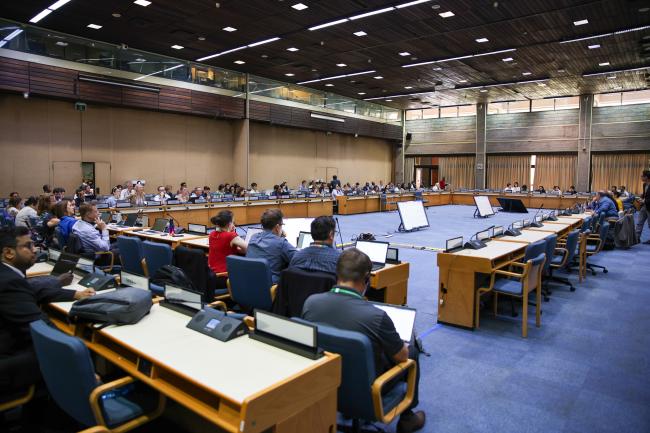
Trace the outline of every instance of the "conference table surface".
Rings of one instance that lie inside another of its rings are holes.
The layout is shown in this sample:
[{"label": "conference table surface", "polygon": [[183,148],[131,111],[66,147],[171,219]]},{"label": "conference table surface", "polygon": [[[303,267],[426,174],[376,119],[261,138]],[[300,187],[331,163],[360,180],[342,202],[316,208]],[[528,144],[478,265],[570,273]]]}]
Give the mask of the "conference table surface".
[{"label": "conference table surface", "polygon": [[546,239],[550,234],[549,232],[541,231],[534,231],[525,229],[521,231],[521,235],[517,236],[505,236],[498,238],[499,241],[508,242],[516,242],[531,243]]},{"label": "conference table surface", "polygon": [[547,224],[546,221],[542,227],[528,227],[527,230],[550,232],[558,234],[566,231],[570,229],[574,224],[567,224],[559,223]]},{"label": "conference table surface", "polygon": [[36,276],[49,275],[54,267],[51,263],[47,262],[40,262],[36,263],[28,269],[27,268],[26,275],[28,277],[32,277]]}]

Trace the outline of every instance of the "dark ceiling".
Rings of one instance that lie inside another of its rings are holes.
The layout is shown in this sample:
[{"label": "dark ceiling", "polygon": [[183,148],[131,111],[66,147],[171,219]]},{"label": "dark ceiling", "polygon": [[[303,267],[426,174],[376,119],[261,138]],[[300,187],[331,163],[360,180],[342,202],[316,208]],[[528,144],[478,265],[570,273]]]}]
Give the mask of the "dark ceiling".
[{"label": "dark ceiling", "polygon": [[[152,0],[147,8],[134,4],[132,0],[108,1],[73,0],[38,23],[41,27],[175,57],[192,60],[273,37],[280,40],[213,58],[204,63],[293,83],[369,70],[376,73],[306,84],[310,87],[361,99],[426,92],[422,94],[392,98],[391,103],[379,98],[376,102],[400,108],[417,108],[429,105],[450,105],[476,102],[539,98],[648,88],[647,70],[621,72],[593,77],[582,77],[586,73],[617,71],[650,65],[650,2],[633,0],[580,1],[576,0],[433,0],[313,31],[308,27],[408,2],[381,0],[302,0],[308,8],[300,11],[291,7],[301,0],[221,0],[217,2],[204,0]],[[0,17],[26,22],[55,0],[16,2],[3,1],[0,7]],[[401,65],[497,51],[516,48],[510,52],[441,62],[406,68]],[[606,34],[643,26],[648,28],[563,44],[559,42],[583,37]],[[502,86],[491,85],[540,79],[548,81]],[[455,16],[444,18],[438,14],[452,10]],[[91,23],[102,25],[100,30],[86,28]],[[573,22],[584,19],[589,23],[576,26]],[[228,26],[236,28],[232,33],[221,29]],[[185,46],[180,50],[171,49],[174,44]],[[354,36],[357,31],[366,32],[366,36]],[[487,38],[488,42],[478,43],[478,38]],[[245,64],[234,64],[239,59]]]}]

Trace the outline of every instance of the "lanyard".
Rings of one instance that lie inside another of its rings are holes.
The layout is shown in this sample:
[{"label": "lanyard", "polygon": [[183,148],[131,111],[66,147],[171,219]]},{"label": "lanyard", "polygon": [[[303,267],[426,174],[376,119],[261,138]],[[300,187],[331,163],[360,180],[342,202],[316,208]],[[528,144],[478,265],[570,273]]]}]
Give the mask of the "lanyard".
[{"label": "lanyard", "polygon": [[344,294],[359,298],[359,299],[363,299],[363,297],[358,293],[354,291],[342,288],[336,287],[335,287],[331,290],[331,292],[339,294]]}]

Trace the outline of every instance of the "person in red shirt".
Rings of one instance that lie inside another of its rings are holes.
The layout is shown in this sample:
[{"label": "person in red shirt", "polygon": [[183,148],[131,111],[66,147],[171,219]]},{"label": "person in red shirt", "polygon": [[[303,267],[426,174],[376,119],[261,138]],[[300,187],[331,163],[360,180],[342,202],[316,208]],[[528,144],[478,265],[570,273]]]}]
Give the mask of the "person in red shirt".
[{"label": "person in red shirt", "polygon": [[445,177],[441,177],[443,178],[439,181],[440,188],[441,190],[445,190],[446,184]]},{"label": "person in red shirt", "polygon": [[[222,210],[215,216],[211,218],[211,222],[216,226],[216,230],[209,235],[209,246],[208,263],[213,272],[217,274],[222,273],[227,271],[226,262],[227,255],[235,254],[246,255],[247,244],[236,232],[233,217],[233,213],[229,210]],[[220,278],[219,285],[225,287],[225,279]]]}]

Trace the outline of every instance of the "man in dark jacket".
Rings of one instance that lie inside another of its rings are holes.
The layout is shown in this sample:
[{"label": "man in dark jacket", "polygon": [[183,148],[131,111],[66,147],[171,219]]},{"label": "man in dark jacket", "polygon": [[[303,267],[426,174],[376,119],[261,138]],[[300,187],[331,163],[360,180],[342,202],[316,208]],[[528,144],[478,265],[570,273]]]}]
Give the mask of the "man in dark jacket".
[{"label": "man in dark jacket", "polygon": [[40,304],[61,301],[70,301],[83,298],[94,294],[94,290],[90,289],[79,291],[61,289],[50,284],[30,285],[25,276],[25,271],[35,263],[35,250],[28,228],[18,227],[14,229],[0,229],[0,389],[8,391],[22,389],[39,381],[40,372],[32,344],[29,326],[31,322],[41,319],[48,321],[47,317],[40,310]]},{"label": "man in dark jacket", "polygon": [[[650,217],[649,219],[650,211],[650,170],[645,170],[642,174],[643,188],[643,192],[641,196],[641,208],[638,213],[637,219],[636,230],[637,237],[640,241],[643,229],[644,224],[648,221],[648,226],[650,229]],[[646,244],[650,244],[650,239],[642,243]]]}]

